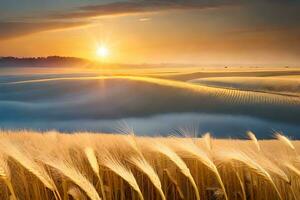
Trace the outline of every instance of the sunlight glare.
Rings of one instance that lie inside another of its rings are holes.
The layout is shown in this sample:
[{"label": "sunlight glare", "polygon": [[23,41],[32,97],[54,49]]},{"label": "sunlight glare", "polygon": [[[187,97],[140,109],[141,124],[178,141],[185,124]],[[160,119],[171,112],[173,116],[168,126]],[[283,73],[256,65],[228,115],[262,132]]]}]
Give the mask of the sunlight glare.
[{"label": "sunlight glare", "polygon": [[96,53],[99,57],[104,58],[108,57],[109,53],[109,51],[107,47],[102,45],[103,46],[98,47],[97,52]]}]

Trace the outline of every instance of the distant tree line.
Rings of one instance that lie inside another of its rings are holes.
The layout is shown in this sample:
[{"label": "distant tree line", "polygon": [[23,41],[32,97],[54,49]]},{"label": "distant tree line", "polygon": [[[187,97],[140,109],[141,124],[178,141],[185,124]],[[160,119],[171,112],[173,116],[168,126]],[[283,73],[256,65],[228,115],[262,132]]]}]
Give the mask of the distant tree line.
[{"label": "distant tree line", "polygon": [[53,66],[63,66],[72,64],[75,65],[82,64],[87,62],[89,61],[84,59],[73,57],[67,57],[53,56],[50,56],[46,57],[26,57],[22,58],[18,57],[0,57],[0,67],[20,66],[29,67],[34,67]]}]

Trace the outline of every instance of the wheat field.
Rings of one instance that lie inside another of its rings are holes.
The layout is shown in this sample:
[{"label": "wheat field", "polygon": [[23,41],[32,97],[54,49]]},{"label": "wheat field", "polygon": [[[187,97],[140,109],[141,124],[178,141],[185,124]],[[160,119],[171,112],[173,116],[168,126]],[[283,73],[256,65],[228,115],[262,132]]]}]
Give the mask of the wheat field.
[{"label": "wheat field", "polygon": [[[297,199],[300,195],[300,158],[297,151],[300,146],[299,141],[293,141],[281,134],[277,133],[274,140],[257,140],[254,133],[248,132],[248,140],[218,139],[212,138],[209,133],[205,134],[200,138],[188,137],[139,137],[132,134],[106,134],[84,133],[65,134],[53,131],[43,133],[28,131],[2,131],[0,137],[0,193],[1,199],[19,199],[70,200],[89,199],[94,200],[105,199],[109,200],[124,199],[142,200],[151,199],[164,199],[243,200],[280,200]],[[187,131],[182,131],[187,135]]]}]

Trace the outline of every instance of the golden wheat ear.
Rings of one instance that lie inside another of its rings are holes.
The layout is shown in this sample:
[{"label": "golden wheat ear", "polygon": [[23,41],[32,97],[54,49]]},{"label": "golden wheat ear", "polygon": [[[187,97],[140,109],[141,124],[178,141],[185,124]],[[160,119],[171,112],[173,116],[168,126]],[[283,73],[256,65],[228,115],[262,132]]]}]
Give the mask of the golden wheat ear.
[{"label": "golden wheat ear", "polygon": [[162,200],[164,200],[166,199],[164,194],[162,190],[161,182],[157,174],[152,167],[145,159],[144,157],[132,157],[129,161],[133,164],[141,171],[145,174],[146,174],[148,178],[149,178],[151,182],[157,190],[160,195]]},{"label": "golden wheat ear", "polygon": [[137,193],[140,199],[140,200],[144,200],[144,198],[137,182],[135,178],[130,169],[129,169],[122,164],[120,160],[119,160],[114,156],[109,153],[107,153],[107,155],[103,158],[102,163],[103,165],[119,176],[129,184]]},{"label": "golden wheat ear", "polygon": [[213,147],[212,146],[212,138],[210,133],[208,132],[206,133],[202,136],[202,137],[207,148],[207,149],[211,151]]},{"label": "golden wheat ear", "polygon": [[225,199],[228,200],[228,196],[226,191],[225,186],[223,182],[220,174],[216,166],[213,161],[206,152],[202,151],[192,140],[183,142],[184,141],[178,141],[177,139],[176,146],[176,150],[181,152],[186,153],[193,157],[195,159],[203,164],[210,170],[214,173],[222,189]]},{"label": "golden wheat ear", "polygon": [[11,172],[9,167],[7,161],[8,158],[0,154],[0,177],[4,182],[7,186],[11,194],[10,199],[15,200],[17,200],[17,198],[14,190],[13,187],[11,180]]},{"label": "golden wheat ear", "polygon": [[185,175],[192,185],[193,188],[196,196],[197,200],[200,200],[200,194],[197,186],[191,173],[189,169],[183,160],[171,149],[165,145],[160,143],[156,143],[152,148],[157,152],[158,152],[166,157],[178,167],[183,175]]},{"label": "golden wheat ear", "polygon": [[103,200],[106,200],[106,194],[105,194],[103,181],[101,176],[100,173],[99,163],[98,163],[96,155],[94,150],[90,147],[86,147],[84,150],[85,154],[92,169],[98,178],[100,184],[102,196]]},{"label": "golden wheat ear", "polygon": [[247,131],[247,134],[250,140],[252,140],[252,141],[259,152],[260,150],[261,152],[261,148],[257,139],[254,133],[250,131]]},{"label": "golden wheat ear", "polygon": [[48,159],[50,158],[42,160],[45,164],[55,169],[61,174],[69,179],[74,183],[80,187],[89,197],[92,200],[101,200],[96,190],[92,184],[87,180],[85,176],[84,176],[76,169],[71,166],[68,162],[69,161],[62,162],[64,161],[53,159]]},{"label": "golden wheat ear", "polygon": [[224,151],[221,153],[220,151],[219,155],[221,159],[225,162],[231,162],[240,163],[247,167],[254,173],[255,173],[259,176],[263,177],[264,179],[270,183],[270,184],[274,189],[280,200],[283,200],[283,198],[271,175],[264,167],[256,161],[248,156],[246,153],[239,151]]},{"label": "golden wheat ear", "polygon": [[276,138],[281,142],[288,147],[293,150],[295,150],[295,147],[292,142],[289,138],[285,136],[280,133],[275,133],[275,138]]},{"label": "golden wheat ear", "polygon": [[52,179],[48,174],[45,169],[33,160],[29,155],[24,153],[19,150],[20,147],[17,146],[13,144],[9,141],[2,141],[0,145],[0,150],[9,157],[19,164],[25,169],[32,174],[41,181],[44,185],[46,187],[51,190],[54,194],[58,195],[57,199],[60,199],[59,194],[53,180]]},{"label": "golden wheat ear", "polygon": [[159,193],[159,196],[160,194],[162,200],[165,200],[165,196],[162,190],[162,188],[160,180],[157,174],[152,167],[146,160],[143,155],[138,145],[135,135],[132,133],[133,134],[129,134],[125,139],[131,147],[137,154],[137,156],[136,157],[132,156],[129,160],[129,162],[133,164],[135,166],[141,171],[145,174],[147,175],[147,176],[150,180]]}]

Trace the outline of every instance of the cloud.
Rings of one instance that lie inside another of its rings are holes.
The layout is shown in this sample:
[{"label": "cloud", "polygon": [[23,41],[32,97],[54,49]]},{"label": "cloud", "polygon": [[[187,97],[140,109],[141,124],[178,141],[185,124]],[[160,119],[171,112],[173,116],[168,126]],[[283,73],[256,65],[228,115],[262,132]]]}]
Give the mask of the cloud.
[{"label": "cloud", "polygon": [[48,14],[40,17],[40,19],[36,19],[36,17],[26,18],[26,21],[0,21],[0,40],[13,38],[22,36],[34,33],[52,30],[63,29],[81,26],[86,25],[90,23],[86,18],[95,17],[105,16],[112,15],[118,15],[140,13],[151,12],[163,10],[178,9],[201,9],[208,8],[217,7],[230,4],[231,1],[226,1],[226,3],[219,3],[219,1],[210,2],[202,1],[189,0],[185,1],[163,0],[162,1],[156,0],[138,0],[134,1],[124,1],[102,4],[92,5],[88,5],[76,8],[75,10],[71,11],[58,12],[53,14]]},{"label": "cloud", "polygon": [[177,10],[196,9],[200,9],[215,8],[232,5],[239,1],[229,0],[223,1],[187,0],[137,0],[133,1],[123,1],[104,4],[98,5],[91,5],[80,7],[73,11],[66,13],[59,13],[51,15],[54,18],[72,18],[70,19],[79,18],[84,18],[104,16],[112,15],[135,14],[139,13],[152,12],[166,10]]},{"label": "cloud", "polygon": [[64,29],[81,26],[87,25],[87,22],[59,22],[55,21],[57,22],[34,22],[36,23],[28,22],[0,22],[0,28],[1,26],[0,33],[0,40],[9,39],[22,36],[40,32],[52,30],[57,30]]},{"label": "cloud", "polygon": [[[83,6],[77,7],[71,10],[58,11],[53,13],[46,13],[39,18],[32,16],[31,18],[26,18],[26,22],[21,20],[16,22],[0,21],[0,39],[7,39],[44,31],[61,29],[85,25],[91,23],[88,19],[106,16],[113,16],[135,14],[139,14],[172,10],[201,10],[205,9],[231,7],[240,7],[242,12],[241,17],[235,20],[242,22],[235,29],[239,29],[243,26],[248,24],[250,29],[255,31],[259,27],[265,27],[267,26],[272,28],[283,27],[291,27],[299,25],[299,20],[300,3],[295,0],[276,0],[272,1],[268,0],[255,0],[251,1],[233,0],[127,0],[125,1],[118,1],[91,5],[87,4]],[[148,21],[145,17],[138,21]],[[36,24],[32,22],[36,20]]]}]

